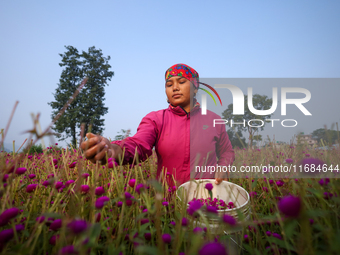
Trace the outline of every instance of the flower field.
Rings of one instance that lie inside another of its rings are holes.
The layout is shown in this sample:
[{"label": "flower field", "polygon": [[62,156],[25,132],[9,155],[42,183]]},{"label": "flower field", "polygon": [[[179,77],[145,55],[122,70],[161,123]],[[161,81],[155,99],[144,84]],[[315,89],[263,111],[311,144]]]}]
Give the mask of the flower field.
[{"label": "flower field", "polygon": [[[238,244],[242,247],[238,249],[239,254],[340,254],[340,182],[338,178],[314,178],[312,173],[304,178],[285,178],[273,179],[269,173],[261,178],[248,177],[228,180],[243,187],[250,194],[251,220],[237,221],[230,215],[217,216],[218,200],[206,201],[194,200],[187,208],[185,199],[179,199],[176,195],[177,187],[170,187],[155,180],[157,162],[154,156],[134,167],[122,166],[111,160],[104,166],[93,164],[83,158],[81,151],[65,149],[57,150],[57,147],[48,147],[43,153],[30,155],[1,152],[0,157],[1,181],[0,238],[0,254],[154,254],[228,254],[229,235],[225,235],[223,231],[242,226],[243,231],[235,233]],[[235,166],[267,164],[305,164],[309,162],[322,162],[340,166],[340,148],[325,151],[309,149],[301,145],[295,148],[288,146],[277,150],[273,148],[236,150]],[[199,227],[198,222],[207,222],[211,217],[219,222],[218,231],[212,231],[208,225],[204,228]],[[222,201],[224,207],[232,208],[234,204]]]}]

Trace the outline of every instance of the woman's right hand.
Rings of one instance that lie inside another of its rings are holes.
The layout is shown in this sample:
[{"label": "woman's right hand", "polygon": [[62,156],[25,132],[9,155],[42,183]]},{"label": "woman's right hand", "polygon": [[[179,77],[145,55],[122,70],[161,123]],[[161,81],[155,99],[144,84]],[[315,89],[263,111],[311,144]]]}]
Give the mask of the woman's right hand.
[{"label": "woman's right hand", "polygon": [[83,142],[82,142],[80,147],[84,150],[84,156],[93,163],[95,163],[98,161],[102,164],[106,164],[107,160],[106,155],[107,154],[109,158],[114,156],[114,150],[109,140],[99,135],[96,135],[91,133],[87,133],[86,136],[89,139]]}]

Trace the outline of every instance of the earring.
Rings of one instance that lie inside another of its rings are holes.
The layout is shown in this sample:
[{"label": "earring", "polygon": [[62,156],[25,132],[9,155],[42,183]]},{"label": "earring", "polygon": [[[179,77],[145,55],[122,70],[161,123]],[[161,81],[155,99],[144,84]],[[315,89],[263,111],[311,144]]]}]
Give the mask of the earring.
[{"label": "earring", "polygon": [[167,103],[171,103],[170,102],[168,98],[166,99]]}]

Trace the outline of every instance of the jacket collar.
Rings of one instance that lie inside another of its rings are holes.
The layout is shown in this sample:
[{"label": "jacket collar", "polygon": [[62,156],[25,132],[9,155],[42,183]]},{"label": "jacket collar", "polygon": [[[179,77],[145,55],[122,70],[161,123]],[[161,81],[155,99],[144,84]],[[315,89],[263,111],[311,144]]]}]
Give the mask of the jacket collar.
[{"label": "jacket collar", "polygon": [[200,107],[200,105],[196,100],[196,102],[193,108],[189,113],[184,110],[181,106],[177,106],[175,107],[170,104],[169,105],[168,109],[175,114],[180,116],[184,116],[186,115],[188,117],[195,112],[199,111]]}]

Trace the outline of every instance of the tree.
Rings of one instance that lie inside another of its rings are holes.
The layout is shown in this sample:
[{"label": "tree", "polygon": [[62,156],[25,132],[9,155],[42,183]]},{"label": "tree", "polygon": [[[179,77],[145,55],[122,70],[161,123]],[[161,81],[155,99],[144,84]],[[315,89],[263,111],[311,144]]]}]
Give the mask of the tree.
[{"label": "tree", "polygon": [[338,131],[332,130],[327,130],[323,128],[319,128],[321,129],[314,130],[311,135],[312,135],[312,139],[314,139],[318,141],[318,144],[321,144],[321,139],[322,139],[324,143],[330,142],[328,143],[333,144],[338,140]]},{"label": "tree", "polygon": [[108,70],[112,67],[108,64],[110,56],[104,58],[101,50],[96,50],[95,47],[90,47],[88,51],[80,54],[77,49],[71,46],[64,46],[68,50],[63,54],[58,54],[63,58],[59,66],[65,67],[62,71],[58,86],[54,94],[55,101],[48,103],[54,110],[52,113],[52,120],[73,94],[82,80],[86,77],[88,77],[87,83],[83,89],[79,94],[72,102],[66,111],[55,123],[52,129],[60,134],[60,140],[64,140],[70,137],[73,138],[71,142],[75,147],[77,139],[77,132],[83,122],[84,125],[84,136],[89,130],[91,124],[93,133],[102,133],[104,121],[101,117],[108,112],[108,108],[104,106],[105,95],[104,86],[107,85],[107,80],[111,80],[114,73]]},{"label": "tree", "polygon": [[130,132],[129,128],[128,130],[121,129],[120,133],[119,131],[118,133],[115,137],[114,139],[115,141],[118,140],[122,140],[128,137],[130,137]]},{"label": "tree", "polygon": [[228,136],[233,148],[239,147],[237,148],[243,148],[247,146],[247,144],[243,135],[241,131],[236,131],[232,129],[228,129],[227,132]]},{"label": "tree", "polygon": [[[229,104],[227,109],[221,115],[226,119],[231,120],[235,123],[245,123],[245,125],[241,124],[233,124],[238,132],[243,132],[248,131],[249,135],[249,142],[250,142],[249,146],[252,147],[255,132],[259,129],[262,131],[267,123],[269,123],[264,120],[271,118],[271,114],[267,115],[256,115],[251,112],[248,107],[248,97],[246,94],[244,102],[244,115],[233,115],[233,104]],[[272,99],[271,99],[264,95],[255,94],[253,97],[253,107],[258,110],[269,110],[272,105]],[[250,123],[251,125],[247,123],[251,120],[260,120],[258,121],[254,121]]]}]

